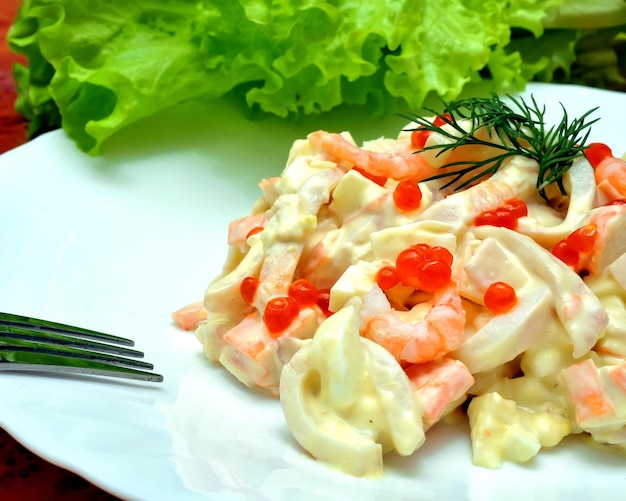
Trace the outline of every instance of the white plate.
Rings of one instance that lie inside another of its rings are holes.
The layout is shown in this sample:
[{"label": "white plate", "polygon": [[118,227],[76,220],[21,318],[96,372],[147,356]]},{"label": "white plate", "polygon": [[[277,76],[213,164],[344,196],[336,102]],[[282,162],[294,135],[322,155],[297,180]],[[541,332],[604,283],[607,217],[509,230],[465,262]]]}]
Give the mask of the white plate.
[{"label": "white plate", "polygon": [[[219,270],[225,255],[227,222],[248,213],[258,194],[256,181],[281,172],[291,141],[316,128],[354,130],[358,140],[396,133],[405,123],[395,115],[381,120],[345,113],[292,125],[273,119],[249,123],[226,103],[210,106],[182,106],[130,127],[108,142],[102,157],[93,158],[80,153],[61,131],[49,133],[0,157],[0,310],[74,323],[133,338],[166,379],[161,385],[64,376],[53,377],[0,373],[0,424],[34,452],[83,476],[120,497],[131,499],[349,499],[476,499],[600,499],[626,487],[625,458],[594,450],[574,439],[541,453],[529,466],[509,465],[496,472],[472,466],[467,429],[445,426],[431,430],[425,446],[410,458],[387,458],[387,476],[381,480],[354,479],[315,463],[295,444],[284,424],[279,402],[257,395],[236,383],[228,373],[204,360],[194,336],[170,325],[170,311],[201,298],[206,284]],[[594,126],[591,139],[607,142],[619,156],[624,152],[623,112],[626,108],[626,95],[566,86],[534,85],[529,88],[539,102],[548,104],[549,118],[560,112],[557,102],[563,102],[572,118],[597,105],[602,120]]]}]

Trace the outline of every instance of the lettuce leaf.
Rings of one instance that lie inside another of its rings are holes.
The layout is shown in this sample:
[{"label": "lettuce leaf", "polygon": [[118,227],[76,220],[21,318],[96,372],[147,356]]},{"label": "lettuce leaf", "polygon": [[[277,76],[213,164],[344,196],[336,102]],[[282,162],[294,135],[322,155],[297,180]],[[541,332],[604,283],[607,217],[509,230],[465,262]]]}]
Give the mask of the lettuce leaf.
[{"label": "lettuce leaf", "polygon": [[543,17],[565,0],[367,0],[284,0],[280,2],[268,0],[90,0],[24,0],[7,38],[11,49],[28,57],[29,66],[14,68],[18,92],[17,108],[30,122],[31,136],[60,124],[83,151],[98,155],[103,141],[126,125],[172,105],[189,100],[227,96],[241,101],[251,113],[271,113],[285,118],[321,113],[346,103],[368,106],[374,115],[398,104],[413,109],[419,108],[431,93],[450,100],[458,96],[469,82],[487,81],[495,91],[520,89],[532,78],[553,68],[543,58],[559,57],[566,71],[575,51],[571,43],[550,43],[540,58],[511,38],[516,30],[524,33],[530,41],[544,38]]}]

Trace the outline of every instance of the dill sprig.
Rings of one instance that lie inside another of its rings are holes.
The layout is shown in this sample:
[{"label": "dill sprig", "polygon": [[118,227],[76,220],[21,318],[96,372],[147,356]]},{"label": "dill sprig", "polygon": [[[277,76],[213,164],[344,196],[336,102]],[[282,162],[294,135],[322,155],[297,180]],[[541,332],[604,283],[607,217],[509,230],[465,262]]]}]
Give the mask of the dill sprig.
[{"label": "dill sprig", "polygon": [[[487,176],[494,174],[508,158],[518,155],[534,159],[539,166],[536,186],[539,194],[547,201],[546,188],[555,183],[562,195],[567,195],[563,180],[563,176],[571,166],[574,159],[582,153],[590,132],[589,127],[599,119],[587,120],[598,108],[594,108],[570,122],[565,107],[561,104],[563,115],[557,126],[547,127],[544,119],[546,110],[545,106],[540,107],[532,95],[530,105],[522,99],[509,96],[510,106],[495,94],[488,98],[471,98],[444,103],[442,114],[426,107],[425,111],[439,116],[443,125],[436,125],[426,118],[408,115],[402,115],[417,124],[417,129],[435,132],[448,139],[449,143],[426,146],[424,150],[439,150],[438,155],[465,145],[488,146],[495,154],[483,160],[464,160],[447,163],[440,168],[446,171],[426,179],[451,178],[443,187],[455,186],[454,190],[460,190]],[[477,135],[483,127],[487,133],[486,140]],[[492,140],[495,135],[500,142]]]}]

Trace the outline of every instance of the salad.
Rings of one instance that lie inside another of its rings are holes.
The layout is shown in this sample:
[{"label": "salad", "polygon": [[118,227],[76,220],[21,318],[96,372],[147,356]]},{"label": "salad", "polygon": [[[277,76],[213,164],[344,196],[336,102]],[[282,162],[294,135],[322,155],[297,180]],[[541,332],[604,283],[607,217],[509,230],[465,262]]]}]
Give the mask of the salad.
[{"label": "salad", "polygon": [[246,385],[280,398],[286,422],[296,441],[317,459],[354,476],[381,476],[384,454],[410,455],[424,443],[429,429],[450,416],[468,416],[474,464],[495,469],[507,461],[524,462],[571,434],[581,434],[623,453],[626,448],[626,162],[601,143],[586,144],[594,110],[570,121],[566,113],[555,127],[546,126],[543,108],[535,102],[494,96],[446,102],[443,111],[427,117],[407,117],[411,122],[394,138],[379,138],[357,146],[349,133],[314,132],[293,144],[282,176],[260,181],[261,195],[249,215],[231,222],[228,231],[229,252],[221,274],[208,285],[203,302],[175,313],[176,320],[186,328],[194,328],[208,358],[219,363]]}]

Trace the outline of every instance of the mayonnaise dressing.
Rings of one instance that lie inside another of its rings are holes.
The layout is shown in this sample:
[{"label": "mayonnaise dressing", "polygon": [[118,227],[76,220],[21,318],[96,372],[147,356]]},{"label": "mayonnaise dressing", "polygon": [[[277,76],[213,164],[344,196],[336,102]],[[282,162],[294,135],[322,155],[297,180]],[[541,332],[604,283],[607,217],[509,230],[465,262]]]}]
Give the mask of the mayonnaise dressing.
[{"label": "mayonnaise dressing", "polygon": [[403,455],[409,455],[424,442],[424,434],[420,407],[407,376],[389,353],[378,345],[360,336],[356,308],[350,304],[322,322],[313,340],[296,353],[283,370],[280,383],[280,392],[285,418],[296,440],[316,458],[353,475],[360,476],[380,476],[383,471],[383,454],[394,450]]}]

